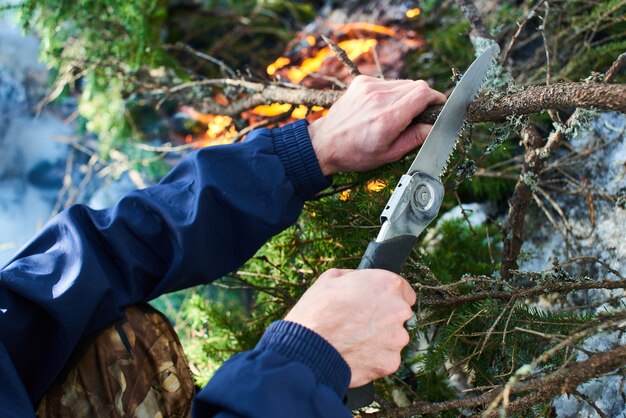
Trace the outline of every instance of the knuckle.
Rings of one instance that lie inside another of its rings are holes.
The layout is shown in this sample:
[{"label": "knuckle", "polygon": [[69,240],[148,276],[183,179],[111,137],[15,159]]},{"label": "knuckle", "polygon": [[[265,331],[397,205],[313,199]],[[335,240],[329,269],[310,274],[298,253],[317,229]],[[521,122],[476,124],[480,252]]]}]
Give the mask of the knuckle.
[{"label": "knuckle", "polygon": [[407,346],[409,344],[410,340],[410,336],[408,332],[403,328],[398,337],[398,342],[402,348]]},{"label": "knuckle", "polygon": [[420,80],[422,79],[418,80],[417,80],[414,82],[416,87],[420,89],[426,90],[430,90],[430,87],[428,83],[424,80]]},{"label": "knuckle", "polygon": [[318,279],[318,281],[321,280],[325,280],[332,279],[336,278],[340,276],[340,270],[336,268],[331,268],[323,273]]},{"label": "knuckle", "polygon": [[389,274],[387,280],[388,288],[393,291],[396,292],[400,291],[402,288],[404,280],[403,278],[395,274]]},{"label": "knuckle", "polygon": [[401,309],[399,310],[397,314],[398,316],[398,320],[402,322],[403,323],[408,320],[413,316],[413,312],[411,308],[407,305],[406,305]]},{"label": "knuckle", "polygon": [[396,353],[391,353],[386,357],[383,365],[382,370],[385,376],[390,375],[396,372],[400,366],[401,362],[401,357],[399,352],[394,352]]}]

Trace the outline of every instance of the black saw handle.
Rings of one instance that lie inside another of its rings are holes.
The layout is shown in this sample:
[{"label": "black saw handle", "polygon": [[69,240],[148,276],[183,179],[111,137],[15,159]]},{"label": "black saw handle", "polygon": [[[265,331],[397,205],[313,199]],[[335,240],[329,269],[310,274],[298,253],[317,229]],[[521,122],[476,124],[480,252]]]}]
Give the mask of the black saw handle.
[{"label": "black saw handle", "polygon": [[[357,269],[384,269],[395,273],[399,273],[417,241],[417,237],[410,235],[400,235],[385,241],[379,242],[371,242],[368,246]],[[349,389],[346,399],[346,404],[349,409],[358,409],[370,405],[374,400],[374,387],[372,382],[356,388]]]}]

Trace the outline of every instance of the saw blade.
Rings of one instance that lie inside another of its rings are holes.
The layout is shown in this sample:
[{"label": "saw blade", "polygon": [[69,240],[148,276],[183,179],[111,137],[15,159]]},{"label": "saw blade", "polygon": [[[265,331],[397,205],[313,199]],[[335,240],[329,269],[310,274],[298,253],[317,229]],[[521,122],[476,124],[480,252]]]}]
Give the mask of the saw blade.
[{"label": "saw blade", "polygon": [[478,92],[495,56],[499,53],[498,45],[494,44],[475,59],[463,76],[447,100],[433,127],[422,146],[407,173],[409,175],[419,171],[438,179],[446,168],[449,159],[455,147],[456,141],[463,126],[466,114],[467,108]]}]

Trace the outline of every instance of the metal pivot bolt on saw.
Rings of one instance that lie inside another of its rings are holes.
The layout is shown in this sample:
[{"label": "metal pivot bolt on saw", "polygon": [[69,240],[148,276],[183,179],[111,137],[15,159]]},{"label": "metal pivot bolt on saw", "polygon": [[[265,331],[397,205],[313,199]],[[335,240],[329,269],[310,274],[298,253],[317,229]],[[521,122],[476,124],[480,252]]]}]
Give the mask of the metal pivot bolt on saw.
[{"label": "metal pivot bolt on saw", "polygon": [[[399,273],[415,244],[419,235],[438,214],[444,195],[444,188],[439,179],[445,169],[463,125],[467,108],[476,95],[499,49],[498,45],[493,45],[479,56],[469,67],[448,99],[415,159],[406,174],[401,177],[380,217],[382,226],[376,240],[369,244],[358,268],[363,269],[377,268]],[[347,398],[347,405],[351,410],[370,405],[374,399],[373,383],[349,390]]]}]

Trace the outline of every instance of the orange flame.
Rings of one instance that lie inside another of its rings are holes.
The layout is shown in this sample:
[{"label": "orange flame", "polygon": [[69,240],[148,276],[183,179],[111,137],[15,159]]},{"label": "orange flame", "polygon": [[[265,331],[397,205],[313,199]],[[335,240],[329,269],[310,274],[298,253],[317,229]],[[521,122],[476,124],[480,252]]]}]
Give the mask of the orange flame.
[{"label": "orange flame", "polygon": [[189,135],[185,138],[185,142],[189,143],[196,140],[198,148],[206,146],[230,143],[232,139],[238,132],[232,122],[232,117],[221,115],[205,114],[201,113],[190,107],[186,106],[182,106],[180,110],[186,113],[192,118],[203,124],[207,125],[206,131],[198,138],[194,138]]},{"label": "orange flame", "polygon": [[347,201],[350,200],[350,190],[343,190],[339,195],[339,200],[343,201]]},{"label": "orange flame", "polygon": [[353,31],[358,31],[375,33],[393,37],[397,35],[397,32],[393,29],[388,27],[367,22],[350,22],[338,26],[338,28],[342,33],[346,34]]},{"label": "orange flame", "polygon": [[378,193],[384,190],[387,186],[387,182],[381,179],[377,179],[371,181],[367,183],[366,188],[371,192]]},{"label": "orange flame", "polygon": [[[313,73],[320,69],[324,61],[333,54],[329,47],[323,47],[316,55],[306,59],[302,63],[299,67],[293,67],[288,70],[287,76],[291,82],[298,83],[304,79],[308,74]],[[366,53],[377,44],[377,39],[350,39],[338,43],[338,46],[346,52],[350,60],[354,60],[364,53]]]},{"label": "orange flame", "polygon": [[[269,117],[281,115],[287,112],[291,109],[292,105],[283,103],[275,103],[268,105],[262,105],[258,106],[253,109],[253,113],[265,117]],[[302,119],[306,117],[310,109],[303,105],[299,105],[292,111],[291,116],[296,119]],[[314,112],[325,111],[324,107],[317,106],[313,106],[310,110]]]}]

